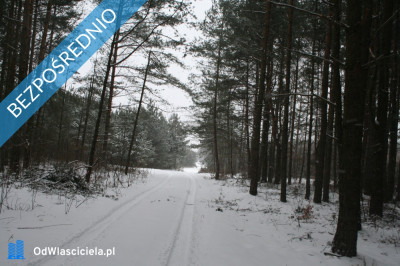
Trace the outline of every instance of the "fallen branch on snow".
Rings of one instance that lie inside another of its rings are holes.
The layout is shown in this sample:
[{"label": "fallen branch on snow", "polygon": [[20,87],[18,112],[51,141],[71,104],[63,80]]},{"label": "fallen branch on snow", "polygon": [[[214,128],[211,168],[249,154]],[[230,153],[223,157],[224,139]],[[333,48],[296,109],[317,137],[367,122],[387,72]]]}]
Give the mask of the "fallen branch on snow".
[{"label": "fallen branch on snow", "polygon": [[71,224],[57,224],[55,225],[40,226],[36,227],[19,227],[16,229],[39,229],[51,227],[60,226],[69,225],[73,225]]},{"label": "fallen branch on snow", "polygon": [[329,252],[324,252],[324,255],[329,256],[342,257],[344,256],[341,256],[341,255]]}]

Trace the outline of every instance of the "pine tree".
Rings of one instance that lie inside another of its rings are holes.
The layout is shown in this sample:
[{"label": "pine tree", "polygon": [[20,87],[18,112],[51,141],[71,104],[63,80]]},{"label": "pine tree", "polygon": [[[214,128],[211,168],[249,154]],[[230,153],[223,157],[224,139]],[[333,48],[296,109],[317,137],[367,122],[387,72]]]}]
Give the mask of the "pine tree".
[{"label": "pine tree", "polygon": [[[344,172],[339,181],[339,215],[336,233],[333,242],[332,251],[341,255],[348,256],[357,256],[357,236],[359,227],[360,207],[361,158],[363,128],[362,127],[364,112],[365,89],[364,84],[365,77],[362,69],[367,60],[369,42],[365,42],[365,37],[370,31],[369,23],[370,23],[371,10],[370,1],[362,3],[360,0],[347,0],[346,23],[349,27],[346,32],[346,65],[344,105],[343,147],[342,151]],[[362,5],[363,9],[359,9]]]}]

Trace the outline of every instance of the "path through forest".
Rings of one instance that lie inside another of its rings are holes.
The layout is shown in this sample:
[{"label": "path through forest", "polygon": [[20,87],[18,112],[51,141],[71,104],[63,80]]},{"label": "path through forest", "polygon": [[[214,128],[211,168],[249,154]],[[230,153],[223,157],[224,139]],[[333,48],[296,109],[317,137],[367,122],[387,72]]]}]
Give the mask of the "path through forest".
[{"label": "path through forest", "polygon": [[[323,255],[324,247],[317,242],[310,241],[305,237],[303,241],[294,234],[303,235],[307,224],[292,232],[282,225],[288,221],[277,218],[276,214],[280,209],[279,205],[269,205],[271,212],[255,210],[261,206],[266,206],[264,196],[253,197],[244,192],[247,188],[230,187],[222,181],[209,180],[209,175],[187,172],[151,170],[148,180],[143,183],[138,183],[123,192],[127,194],[111,205],[101,203],[101,199],[86,204],[87,208],[75,213],[80,207],[65,216],[67,226],[54,228],[50,227],[28,230],[19,230],[6,227],[7,231],[13,231],[26,242],[25,257],[28,265],[193,265],[261,265],[342,265],[357,264],[363,261],[359,258],[338,258]],[[108,257],[102,256],[35,256],[31,253],[35,246],[58,246],[65,249],[80,247],[115,248],[116,255]],[[294,224],[289,228],[297,228]],[[52,238],[52,234],[58,235]],[[17,260],[16,264],[21,265]]]}]

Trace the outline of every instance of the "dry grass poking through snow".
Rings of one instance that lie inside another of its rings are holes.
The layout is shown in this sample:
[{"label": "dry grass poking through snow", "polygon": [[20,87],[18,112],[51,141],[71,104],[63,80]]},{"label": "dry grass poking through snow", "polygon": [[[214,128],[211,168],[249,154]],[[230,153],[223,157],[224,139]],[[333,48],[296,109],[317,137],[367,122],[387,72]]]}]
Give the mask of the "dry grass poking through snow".
[{"label": "dry grass poking through snow", "polygon": [[[86,166],[80,162],[75,161],[68,163],[47,163],[46,165],[34,166],[25,170],[18,175],[12,174],[7,174],[7,172],[0,173],[0,215],[3,209],[27,211],[33,210],[37,206],[36,199],[37,194],[57,195],[59,199],[65,206],[65,213],[68,213],[73,203],[78,207],[90,198],[94,198],[101,196],[118,200],[122,189],[130,187],[134,181],[144,181],[147,177],[148,171],[141,169],[133,169],[126,175],[123,174],[122,167],[114,166],[109,166],[105,168],[96,169],[93,174],[93,178],[90,186],[86,183],[84,178],[86,170]],[[15,192],[19,190],[27,190],[28,193],[24,192],[24,198],[20,199]],[[26,198],[31,198],[30,202],[26,202]]]},{"label": "dry grass poking through snow", "polygon": [[[257,197],[249,195],[249,181],[241,179],[229,179],[221,181],[214,181],[219,187],[218,196],[208,202],[209,206],[219,212],[237,212],[248,220],[256,218],[262,224],[272,224],[279,236],[295,247],[300,246],[312,249],[317,249],[322,254],[331,250],[331,244],[335,233],[338,216],[338,196],[337,192],[330,192],[330,203],[315,204],[310,200],[304,200],[305,184],[297,184],[288,185],[287,203],[280,202],[280,185],[264,183],[260,184]],[[399,265],[400,259],[400,204],[385,204],[385,213],[383,218],[368,216],[368,197],[364,197],[362,207],[362,229],[359,233],[358,248],[358,258],[354,259],[341,258],[340,260],[349,260],[349,264],[372,265]]]}]

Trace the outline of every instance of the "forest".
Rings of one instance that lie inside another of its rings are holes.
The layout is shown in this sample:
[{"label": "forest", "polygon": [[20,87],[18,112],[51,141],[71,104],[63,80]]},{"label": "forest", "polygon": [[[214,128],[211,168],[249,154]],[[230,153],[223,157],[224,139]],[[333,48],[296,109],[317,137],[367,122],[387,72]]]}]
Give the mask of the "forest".
[{"label": "forest", "polygon": [[383,217],[385,203],[400,199],[400,176],[397,170],[398,165],[399,81],[399,47],[400,43],[399,2],[387,0],[347,1],[338,0],[326,1],[268,1],[221,1],[215,2],[205,21],[198,25],[206,38],[197,42],[191,50],[204,58],[202,73],[198,79],[200,86],[195,87],[192,93],[198,115],[195,131],[200,139],[199,148],[203,155],[208,168],[215,171],[215,180],[241,173],[251,180],[249,193],[256,196],[259,184],[263,182],[280,184],[280,201],[286,202],[287,187],[296,182],[305,182],[306,190],[304,197],[316,203],[329,202],[329,192],[338,190],[340,197],[338,224],[332,247],[333,252],[347,256],[356,256],[357,231],[361,229],[360,203],[363,199],[369,202],[368,215]]},{"label": "forest", "polygon": [[[249,193],[256,197],[260,186],[267,184],[279,185],[281,202],[288,202],[287,191],[293,184],[302,184],[305,188],[304,198],[318,204],[329,202],[331,193],[339,193],[339,209],[336,231],[332,243],[332,254],[351,257],[356,256],[358,231],[362,229],[362,203],[368,203],[367,216],[385,218],[388,204],[397,204],[400,200],[400,160],[398,156],[400,92],[400,2],[395,0],[214,0],[203,21],[195,20],[191,1],[149,0],[101,49],[91,61],[91,65],[70,80],[0,149],[0,169],[3,187],[23,176],[24,172],[41,165],[62,162],[83,162],[85,170],[81,177],[88,184],[94,184],[93,172],[115,165],[126,174],[136,168],[177,169],[194,166],[199,159],[203,172],[212,173],[214,180],[237,178],[249,180]],[[0,0],[0,102],[58,45],[84,15],[85,5],[92,6],[100,1],[54,0]],[[172,87],[180,89],[189,95],[193,104],[188,110],[194,119],[189,123],[182,121],[178,114],[163,112],[165,101],[160,94],[160,87]],[[170,65],[183,66],[187,57],[198,62],[187,84],[169,71]],[[194,40],[187,40],[173,30],[183,25],[187,25],[199,32]],[[179,57],[178,50],[185,54]]]},{"label": "forest", "polygon": [[[150,5],[136,15],[135,20],[127,29],[121,29],[93,61],[91,68],[86,74],[67,82],[50,101],[45,104],[29,121],[1,150],[1,170],[8,166],[9,171],[17,173],[22,170],[49,160],[62,161],[90,161],[90,165],[99,164],[103,166],[108,164],[125,166],[150,167],[164,169],[177,169],[195,164],[195,154],[189,148],[187,138],[188,130],[176,113],[166,117],[151,98],[145,98],[145,94],[158,94],[150,88],[149,84],[184,87],[178,80],[166,72],[169,62],[178,59],[161,49],[177,44],[162,37],[161,32],[155,29],[159,27],[183,23],[178,18],[187,12],[184,6],[176,4],[174,14],[165,14],[159,11],[164,9],[168,1],[159,1]],[[76,18],[82,16],[74,6],[78,1],[40,1],[3,1],[1,5],[3,13],[1,25],[1,41],[4,45],[1,51],[1,94],[2,100],[73,28],[76,23]],[[133,66],[123,63],[136,52],[146,54],[147,64],[143,66]],[[124,102],[114,100],[123,97],[128,98],[129,94],[133,96]],[[133,31],[136,26],[141,28]],[[90,181],[89,173],[86,178]]]}]

